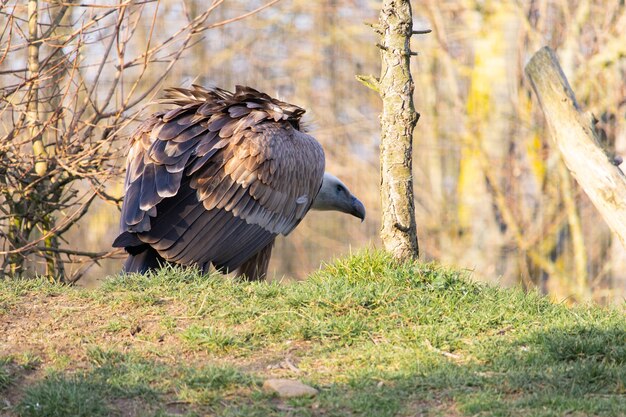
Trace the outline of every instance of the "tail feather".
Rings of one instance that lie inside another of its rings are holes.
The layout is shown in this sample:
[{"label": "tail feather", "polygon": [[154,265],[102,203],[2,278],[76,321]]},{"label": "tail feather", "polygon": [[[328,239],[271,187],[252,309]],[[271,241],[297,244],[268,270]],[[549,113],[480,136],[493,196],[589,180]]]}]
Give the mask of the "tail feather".
[{"label": "tail feather", "polygon": [[152,270],[156,270],[168,262],[158,254],[156,250],[147,245],[144,251],[139,252],[137,251],[132,251],[125,262],[124,265],[123,271],[127,273],[138,273],[142,274]]},{"label": "tail feather", "polygon": [[242,276],[246,279],[252,281],[264,280],[266,277],[274,241],[274,238],[270,243],[241,265],[235,272],[237,276]]}]

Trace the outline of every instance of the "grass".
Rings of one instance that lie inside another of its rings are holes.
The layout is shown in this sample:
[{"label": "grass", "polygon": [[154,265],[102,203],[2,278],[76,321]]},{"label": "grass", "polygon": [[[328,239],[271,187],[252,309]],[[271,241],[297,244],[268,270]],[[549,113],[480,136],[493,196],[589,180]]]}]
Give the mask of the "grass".
[{"label": "grass", "polygon": [[[192,270],[166,269],[156,274],[112,277],[97,291],[51,285],[41,281],[0,281],[0,321],[11,323],[10,355],[0,359],[0,400],[1,412],[10,416],[103,415],[154,416],[181,415],[260,416],[370,416],[457,415],[505,416],[626,415],[626,322],[623,310],[588,306],[569,307],[551,302],[538,294],[502,289],[471,282],[465,273],[430,264],[414,263],[396,264],[379,252],[367,252],[334,262],[301,283],[243,283],[220,276],[201,276]],[[271,377],[296,378],[319,389],[319,396],[310,399],[280,400],[262,389],[262,380]]]},{"label": "grass", "polygon": [[41,416],[60,417],[70,416],[83,417],[90,417],[109,416],[111,411],[107,406],[105,400],[100,391],[101,387],[82,377],[64,377],[60,375],[50,375],[42,382],[27,389],[18,407],[17,412],[20,416],[29,417]]},{"label": "grass", "polygon": [[6,389],[13,381],[12,375],[8,369],[11,363],[11,359],[7,357],[3,357],[5,358],[0,358],[0,391]]}]

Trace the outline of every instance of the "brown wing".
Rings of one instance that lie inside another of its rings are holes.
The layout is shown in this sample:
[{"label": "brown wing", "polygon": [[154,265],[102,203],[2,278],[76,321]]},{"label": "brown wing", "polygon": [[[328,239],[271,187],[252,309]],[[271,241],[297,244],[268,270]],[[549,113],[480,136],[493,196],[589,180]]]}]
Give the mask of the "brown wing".
[{"label": "brown wing", "polygon": [[178,105],[175,109],[154,115],[140,126],[133,137],[128,159],[125,187],[126,195],[122,210],[121,233],[113,246],[134,246],[149,244],[167,261],[205,266],[209,261],[219,268],[235,269],[271,243],[277,234],[288,234],[303,218],[320,188],[324,170],[324,154],[319,142],[298,130],[303,109],[274,99],[253,89],[238,86],[234,94],[220,89],[207,90],[196,86],[193,90],[171,89],[165,102]]}]

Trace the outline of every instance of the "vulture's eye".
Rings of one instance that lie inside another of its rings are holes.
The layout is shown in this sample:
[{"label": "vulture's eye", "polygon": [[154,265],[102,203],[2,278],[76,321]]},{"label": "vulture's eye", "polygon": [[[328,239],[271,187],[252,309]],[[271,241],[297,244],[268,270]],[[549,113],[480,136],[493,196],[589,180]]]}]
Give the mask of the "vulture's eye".
[{"label": "vulture's eye", "polygon": [[345,189],[341,184],[337,184],[336,186],[336,190],[339,194],[340,193],[345,191]]}]

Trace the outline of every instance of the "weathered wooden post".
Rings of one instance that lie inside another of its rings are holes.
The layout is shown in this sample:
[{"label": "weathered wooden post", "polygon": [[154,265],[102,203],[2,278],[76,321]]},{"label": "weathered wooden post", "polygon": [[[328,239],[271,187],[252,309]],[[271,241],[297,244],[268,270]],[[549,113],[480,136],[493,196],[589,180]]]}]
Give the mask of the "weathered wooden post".
[{"label": "weathered wooden post", "polygon": [[530,80],[540,103],[553,139],[557,146],[568,169],[599,211],[608,225],[626,248],[626,175],[613,163],[612,158],[599,146],[593,126],[593,117],[587,113],[583,113],[553,51],[549,47],[544,47],[534,55],[525,68],[525,72]]}]

